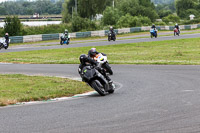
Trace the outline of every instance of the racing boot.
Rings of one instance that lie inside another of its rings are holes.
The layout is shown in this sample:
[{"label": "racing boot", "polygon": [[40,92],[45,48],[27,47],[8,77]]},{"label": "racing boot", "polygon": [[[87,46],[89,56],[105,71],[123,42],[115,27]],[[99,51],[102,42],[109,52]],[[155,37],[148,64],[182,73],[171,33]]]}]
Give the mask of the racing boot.
[{"label": "racing boot", "polygon": [[108,75],[107,77],[106,75],[106,78],[108,82],[110,88],[115,89],[115,86],[113,82]]}]

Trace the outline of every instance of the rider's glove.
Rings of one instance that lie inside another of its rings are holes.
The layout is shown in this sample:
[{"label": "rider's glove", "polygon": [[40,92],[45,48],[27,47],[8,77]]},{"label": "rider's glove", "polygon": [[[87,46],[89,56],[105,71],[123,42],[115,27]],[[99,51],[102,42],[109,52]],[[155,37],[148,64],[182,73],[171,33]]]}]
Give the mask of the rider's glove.
[{"label": "rider's glove", "polygon": [[103,68],[99,67],[96,66],[95,69],[97,69],[99,71],[103,71]]}]

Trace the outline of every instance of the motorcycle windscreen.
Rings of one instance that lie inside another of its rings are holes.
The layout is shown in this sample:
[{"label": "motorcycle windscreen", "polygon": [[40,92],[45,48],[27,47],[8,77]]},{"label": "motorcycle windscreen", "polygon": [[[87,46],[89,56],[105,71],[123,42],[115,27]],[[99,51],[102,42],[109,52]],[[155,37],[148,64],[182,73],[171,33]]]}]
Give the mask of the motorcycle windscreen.
[{"label": "motorcycle windscreen", "polygon": [[150,33],[154,33],[155,32],[153,28],[152,30],[151,28]]}]

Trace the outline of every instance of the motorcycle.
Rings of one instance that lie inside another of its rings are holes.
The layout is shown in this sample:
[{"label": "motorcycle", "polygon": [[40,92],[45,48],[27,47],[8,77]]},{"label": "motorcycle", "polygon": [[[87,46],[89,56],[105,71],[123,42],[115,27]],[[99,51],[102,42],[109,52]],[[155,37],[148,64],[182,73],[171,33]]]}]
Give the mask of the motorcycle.
[{"label": "motorcycle", "polygon": [[65,37],[63,34],[60,38],[60,44],[63,45],[64,44],[68,45],[70,41],[70,35],[67,36],[69,37]]},{"label": "motorcycle", "polygon": [[95,56],[97,57],[94,57],[94,61],[95,60],[99,63],[99,67],[103,68],[105,71],[111,75],[113,75],[113,72],[108,62],[107,57],[108,56],[101,54],[103,53],[100,53]]},{"label": "motorcycle", "polygon": [[115,88],[114,85],[115,84],[109,84],[108,82],[102,74],[92,66],[85,66],[82,71],[84,73],[80,74],[82,75],[82,81],[86,82],[89,85],[95,90],[102,96],[104,96],[108,93],[113,93]]},{"label": "motorcycle", "polygon": [[109,32],[108,35],[108,41],[112,41],[111,40],[115,41],[116,39],[116,34],[114,33]]},{"label": "motorcycle", "polygon": [[157,38],[157,29],[152,29],[154,28],[150,29],[150,33],[152,39],[154,37]]},{"label": "motorcycle", "polygon": [[5,38],[0,38],[0,49],[5,48],[6,50],[9,46],[10,38],[8,42],[7,43]]},{"label": "motorcycle", "polygon": [[179,33],[180,34],[178,29],[176,28],[174,28],[174,36],[178,35],[179,37]]}]

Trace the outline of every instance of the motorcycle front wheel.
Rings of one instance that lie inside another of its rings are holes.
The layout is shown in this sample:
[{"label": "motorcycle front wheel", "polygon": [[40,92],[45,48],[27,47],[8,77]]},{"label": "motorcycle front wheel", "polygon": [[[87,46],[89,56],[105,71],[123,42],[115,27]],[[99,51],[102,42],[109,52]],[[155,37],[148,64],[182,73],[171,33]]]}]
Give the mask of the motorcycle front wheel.
[{"label": "motorcycle front wheel", "polygon": [[111,75],[113,75],[113,72],[111,68],[108,63],[105,63],[103,67],[106,69],[106,73],[107,72]]},{"label": "motorcycle front wheel", "polygon": [[63,45],[63,41],[61,39],[60,44]]},{"label": "motorcycle front wheel", "polygon": [[103,87],[99,81],[95,80],[91,82],[91,87],[97,91],[101,96],[105,96],[106,94],[106,93]]},{"label": "motorcycle front wheel", "polygon": [[111,41],[111,37],[109,35],[108,40],[109,41]]}]

